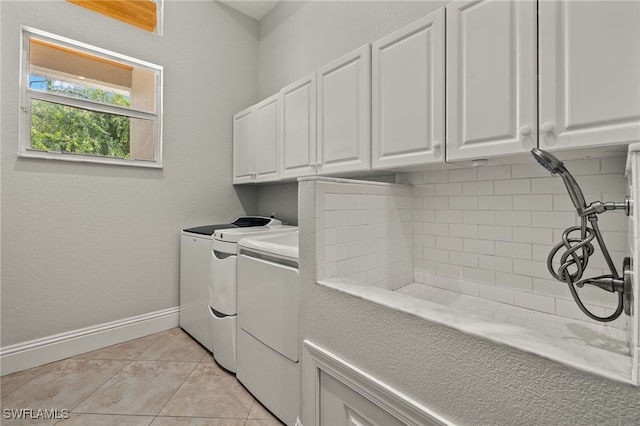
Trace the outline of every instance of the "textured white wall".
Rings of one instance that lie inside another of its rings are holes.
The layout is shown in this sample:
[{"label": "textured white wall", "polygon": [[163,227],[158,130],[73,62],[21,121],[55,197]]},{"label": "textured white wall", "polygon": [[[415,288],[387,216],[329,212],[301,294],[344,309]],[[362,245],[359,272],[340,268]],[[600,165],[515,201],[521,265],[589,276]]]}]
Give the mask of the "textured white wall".
[{"label": "textured white wall", "polygon": [[[1,302],[2,346],[177,306],[179,302],[179,230],[184,227],[229,221],[240,214],[257,212],[257,191],[253,188],[234,188],[231,184],[231,114],[257,101],[257,22],[213,1],[165,1],[164,36],[154,35],[63,1],[1,1],[0,5],[2,66],[1,72],[2,226],[2,298]],[[164,169],[158,170],[18,158],[18,82],[20,25],[27,25],[164,66]]]},{"label": "textured white wall", "polygon": [[[301,337],[336,355],[456,424],[465,425],[617,425],[637,425],[640,420],[640,392],[638,388],[597,377],[509,347],[495,344],[375,303],[315,284],[316,274],[316,259],[323,255],[316,252],[316,233],[323,228],[317,219],[316,197],[317,183],[312,180],[299,182],[300,220],[300,287]],[[303,423],[314,423],[309,417],[313,404],[303,406]]]}]

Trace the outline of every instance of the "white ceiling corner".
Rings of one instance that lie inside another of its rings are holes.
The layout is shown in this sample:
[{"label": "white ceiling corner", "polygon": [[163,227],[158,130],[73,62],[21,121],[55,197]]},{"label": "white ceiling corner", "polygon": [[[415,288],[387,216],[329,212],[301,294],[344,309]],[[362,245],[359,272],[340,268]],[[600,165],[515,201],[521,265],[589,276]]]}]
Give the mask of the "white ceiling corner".
[{"label": "white ceiling corner", "polygon": [[259,21],[277,5],[281,1],[265,0],[218,0],[222,3],[238,11]]}]

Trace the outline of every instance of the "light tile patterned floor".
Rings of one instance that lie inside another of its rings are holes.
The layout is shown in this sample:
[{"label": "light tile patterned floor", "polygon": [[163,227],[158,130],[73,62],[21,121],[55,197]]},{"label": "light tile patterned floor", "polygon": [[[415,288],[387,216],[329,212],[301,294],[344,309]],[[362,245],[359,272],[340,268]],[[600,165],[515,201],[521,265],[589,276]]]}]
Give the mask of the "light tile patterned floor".
[{"label": "light tile patterned floor", "polygon": [[[282,426],[280,422],[270,413],[229,373],[218,366],[210,353],[178,327],[170,330],[2,377],[0,381],[2,414],[0,424],[5,425],[31,424],[71,426],[75,425],[120,426],[168,426],[172,425],[197,426]],[[69,410],[69,418],[61,420],[26,419],[4,419],[4,409]]]}]

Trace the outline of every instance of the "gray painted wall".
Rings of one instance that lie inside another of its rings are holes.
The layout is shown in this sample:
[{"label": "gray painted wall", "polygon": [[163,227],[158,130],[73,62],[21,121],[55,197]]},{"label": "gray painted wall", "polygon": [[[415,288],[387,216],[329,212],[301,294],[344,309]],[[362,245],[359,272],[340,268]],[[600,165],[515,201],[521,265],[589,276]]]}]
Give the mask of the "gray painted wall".
[{"label": "gray painted wall", "polygon": [[[179,230],[184,227],[231,221],[236,215],[257,213],[257,189],[231,186],[231,114],[257,102],[257,74],[258,22],[214,1],[165,1],[164,36],[154,35],[63,1],[1,1],[0,5],[2,66],[1,71],[1,202],[2,280],[1,317],[2,327],[1,346],[7,345],[177,306],[179,302]],[[18,81],[20,25],[27,25],[164,66],[164,168],[160,170],[17,158],[19,99]]]}]

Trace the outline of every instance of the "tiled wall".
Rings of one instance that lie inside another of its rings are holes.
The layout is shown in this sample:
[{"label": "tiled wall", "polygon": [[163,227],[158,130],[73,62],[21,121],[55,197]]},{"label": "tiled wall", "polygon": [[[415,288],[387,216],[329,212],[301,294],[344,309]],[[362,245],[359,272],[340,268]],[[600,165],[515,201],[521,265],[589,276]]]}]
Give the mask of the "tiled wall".
[{"label": "tiled wall", "polygon": [[410,283],[413,279],[412,250],[413,245],[412,232],[412,200],[411,187],[370,182],[358,184],[338,180],[324,179],[318,185],[320,193],[316,194],[316,214],[323,219],[317,234],[324,236],[324,241],[319,242],[318,249],[324,258],[324,262],[319,262],[318,279],[336,277],[348,278],[362,283],[392,290],[396,289]]},{"label": "tiled wall", "polygon": [[631,195],[632,203],[631,215],[628,224],[629,228],[628,239],[628,245],[630,253],[633,273],[633,293],[632,316],[631,325],[628,330],[629,332],[629,341],[631,345],[633,361],[632,375],[632,379],[635,383],[639,383],[640,365],[640,317],[638,313],[640,309],[640,297],[639,293],[640,289],[640,276],[637,271],[640,264],[638,249],[640,246],[640,215],[638,215],[638,201],[640,201],[640,144],[633,144],[629,146],[629,155],[626,172],[629,183],[629,191]]},{"label": "tiled wall", "polygon": [[[552,314],[579,319],[587,319],[574,302],[566,285],[554,280],[548,272],[546,262],[548,254],[556,243],[561,241],[562,233],[567,227],[580,224],[561,177],[553,177],[535,162],[523,164],[399,174],[397,182],[413,184],[413,260],[415,281],[463,293]],[[565,165],[581,186],[587,201],[624,201],[628,186],[624,173],[625,157],[612,157],[565,161]],[[600,215],[599,225],[620,274],[624,255],[628,256],[627,234],[628,222],[623,212],[615,211]],[[586,285],[580,292],[583,301],[598,315],[608,315],[617,304],[616,295]],[[583,278],[608,272],[598,247]],[[627,316],[611,324],[623,328],[627,326]]]}]

